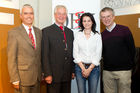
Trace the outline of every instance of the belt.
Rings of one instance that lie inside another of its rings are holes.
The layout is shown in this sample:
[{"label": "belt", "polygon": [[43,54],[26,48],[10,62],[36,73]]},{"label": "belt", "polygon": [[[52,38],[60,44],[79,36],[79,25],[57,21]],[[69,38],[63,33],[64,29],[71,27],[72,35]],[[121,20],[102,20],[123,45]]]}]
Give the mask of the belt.
[{"label": "belt", "polygon": [[[82,64],[86,67],[91,65],[93,63],[84,63]],[[98,66],[93,67],[96,68],[100,66]]]},{"label": "belt", "polygon": [[83,63],[84,66],[90,66],[92,64],[90,63]]}]

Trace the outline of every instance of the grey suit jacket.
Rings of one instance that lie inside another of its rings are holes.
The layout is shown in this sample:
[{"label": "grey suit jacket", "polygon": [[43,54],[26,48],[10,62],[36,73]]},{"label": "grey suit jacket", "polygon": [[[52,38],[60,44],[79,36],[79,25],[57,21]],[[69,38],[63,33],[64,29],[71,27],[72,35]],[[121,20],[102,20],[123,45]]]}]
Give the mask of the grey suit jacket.
[{"label": "grey suit jacket", "polygon": [[20,84],[24,86],[29,86],[33,85],[38,81],[36,80],[40,80],[41,72],[41,43],[42,33],[38,28],[34,27],[33,26],[34,30],[36,39],[36,49],[33,48],[31,40],[28,35],[23,25],[20,26],[15,28],[8,32],[8,45],[7,49],[8,57],[8,68],[11,82],[20,81]]}]

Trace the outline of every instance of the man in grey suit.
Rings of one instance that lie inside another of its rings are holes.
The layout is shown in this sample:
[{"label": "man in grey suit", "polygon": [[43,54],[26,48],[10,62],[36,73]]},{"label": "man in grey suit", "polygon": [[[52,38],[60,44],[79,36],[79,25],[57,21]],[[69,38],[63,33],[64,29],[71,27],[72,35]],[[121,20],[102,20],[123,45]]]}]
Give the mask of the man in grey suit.
[{"label": "man in grey suit", "polygon": [[40,86],[41,68],[41,44],[42,34],[40,30],[32,25],[33,23],[34,18],[34,14],[33,9],[31,5],[25,4],[22,9],[20,16],[20,17],[22,21],[22,25],[19,25],[21,26],[15,28],[8,32],[8,46],[7,50],[8,54],[8,66],[10,78],[10,80],[12,84],[15,89],[15,93],[39,93],[40,91]]},{"label": "man in grey suit", "polygon": [[55,19],[55,23],[52,25],[43,29],[42,40],[42,63],[44,72],[45,80],[47,84],[47,93],[70,93],[71,87],[71,79],[74,78],[74,66],[72,54],[73,46],[73,34],[72,30],[71,30],[65,26],[64,27],[64,23],[66,20],[67,16],[67,12],[66,7],[62,5],[59,5],[55,7],[54,13]]}]

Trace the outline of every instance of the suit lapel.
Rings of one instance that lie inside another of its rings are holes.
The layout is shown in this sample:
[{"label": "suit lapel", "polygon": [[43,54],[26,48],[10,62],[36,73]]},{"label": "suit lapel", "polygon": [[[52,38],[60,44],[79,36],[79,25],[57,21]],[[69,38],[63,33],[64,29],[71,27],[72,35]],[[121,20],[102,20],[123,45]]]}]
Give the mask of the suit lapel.
[{"label": "suit lapel", "polygon": [[29,37],[24,27],[23,26],[22,24],[20,27],[21,31],[20,32],[23,37],[32,47],[33,48],[31,39]]},{"label": "suit lapel", "polygon": [[58,34],[62,41],[64,39],[63,32],[55,23],[54,25],[53,25],[55,30],[54,31],[58,33]]},{"label": "suit lapel", "polygon": [[[62,44],[65,49],[65,44],[63,43],[64,37],[63,31],[55,24],[54,23],[54,28],[55,30],[53,31],[57,31],[56,32],[59,37],[58,39],[60,39],[60,41],[64,44]],[[66,31],[66,27],[64,27],[64,29],[66,37],[67,46],[68,48],[68,43],[69,43],[68,39],[68,32]],[[68,41],[68,42],[67,42],[67,41]]]},{"label": "suit lapel", "polygon": [[33,27],[35,35],[36,41],[36,50],[37,50],[39,43],[39,38],[40,40],[39,35],[36,28],[34,27]]}]

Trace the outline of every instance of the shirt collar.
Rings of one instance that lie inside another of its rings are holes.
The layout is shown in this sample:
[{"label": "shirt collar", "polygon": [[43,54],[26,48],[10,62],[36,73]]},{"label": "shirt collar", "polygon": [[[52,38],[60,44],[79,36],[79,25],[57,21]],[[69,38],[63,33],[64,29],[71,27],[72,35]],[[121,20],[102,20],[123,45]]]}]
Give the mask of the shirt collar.
[{"label": "shirt collar", "polygon": [[[95,34],[91,31],[90,35],[93,36]],[[83,35],[86,35],[84,33],[84,29],[82,32],[83,32]]]},{"label": "shirt collar", "polygon": [[[29,30],[29,27],[23,23],[22,24],[26,30]],[[31,26],[32,31],[33,30],[33,26]]]},{"label": "shirt collar", "polygon": [[111,32],[115,27],[116,25],[115,21],[109,30],[106,26],[107,31]]},{"label": "shirt collar", "polygon": [[[55,22],[55,24],[59,27],[61,26]],[[64,26],[63,24],[63,28],[64,30]]]}]

